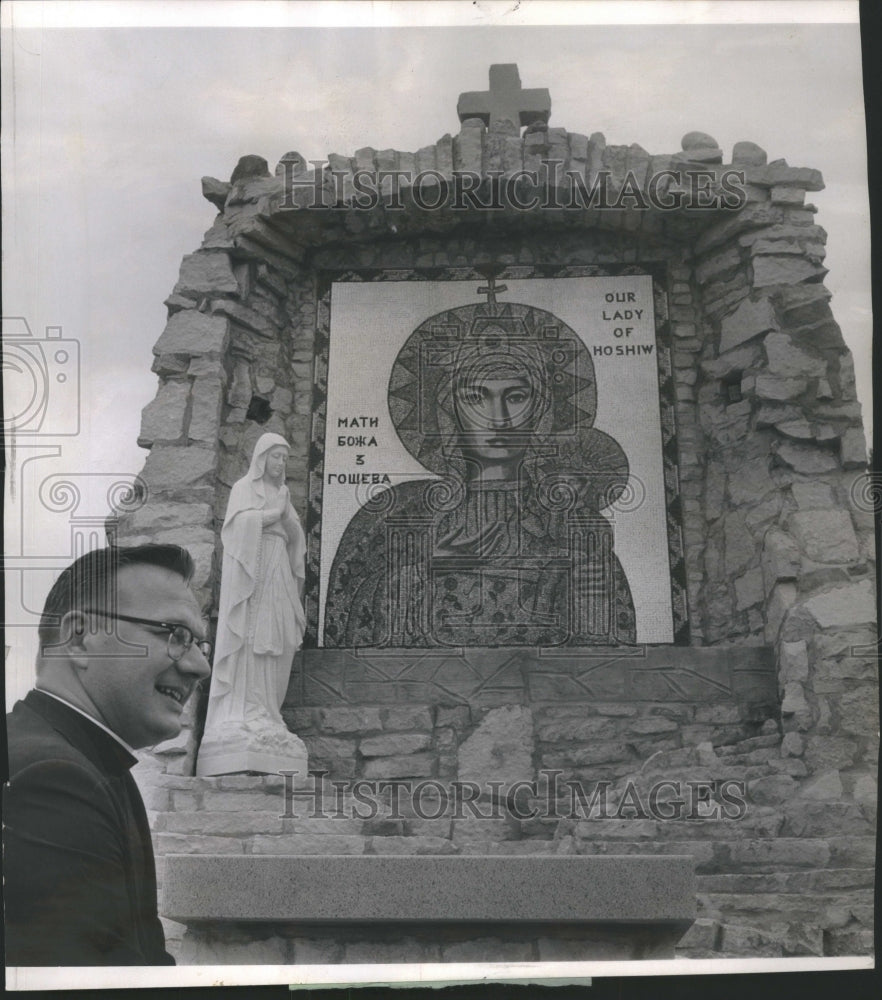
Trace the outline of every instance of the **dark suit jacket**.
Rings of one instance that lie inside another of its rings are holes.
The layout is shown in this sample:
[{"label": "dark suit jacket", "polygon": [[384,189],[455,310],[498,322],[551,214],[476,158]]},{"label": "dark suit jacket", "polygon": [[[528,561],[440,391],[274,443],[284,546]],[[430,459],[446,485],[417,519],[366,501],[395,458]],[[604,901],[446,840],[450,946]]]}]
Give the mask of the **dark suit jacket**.
[{"label": "dark suit jacket", "polygon": [[165,949],[164,934],[158,917],[156,875],[150,832],[142,799],[129,770],[137,760],[122,745],[77,712],[39,691],[31,691],[7,716],[10,780],[4,791],[4,851],[6,962],[8,966],[127,965],[175,964]]}]

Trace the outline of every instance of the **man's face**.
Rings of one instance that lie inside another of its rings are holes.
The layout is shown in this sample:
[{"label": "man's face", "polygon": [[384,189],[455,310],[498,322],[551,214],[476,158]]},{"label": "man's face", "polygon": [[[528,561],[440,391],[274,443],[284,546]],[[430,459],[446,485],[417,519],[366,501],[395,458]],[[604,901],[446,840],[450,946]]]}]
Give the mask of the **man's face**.
[{"label": "man's face", "polygon": [[[210,665],[194,643],[177,663],[168,654],[168,631],[144,625],[97,617],[92,619],[84,643],[86,652],[84,669],[78,671],[83,690],[103,722],[133,748],[151,746],[179,734],[184,704],[198,681],[210,674]],[[122,568],[117,576],[117,613],[188,626],[198,639],[205,637],[205,629],[195,597],[182,577],[170,570],[150,565],[136,565]]]}]

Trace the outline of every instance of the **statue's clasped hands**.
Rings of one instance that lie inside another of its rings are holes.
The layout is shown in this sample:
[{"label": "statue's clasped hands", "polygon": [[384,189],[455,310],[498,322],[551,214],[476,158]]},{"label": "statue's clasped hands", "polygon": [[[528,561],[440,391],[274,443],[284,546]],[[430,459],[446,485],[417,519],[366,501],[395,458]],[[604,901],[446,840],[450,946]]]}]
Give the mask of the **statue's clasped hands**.
[{"label": "statue's clasped hands", "polygon": [[273,502],[264,509],[263,514],[263,521],[264,525],[272,524],[280,520],[287,514],[288,493],[287,487],[282,487]]}]

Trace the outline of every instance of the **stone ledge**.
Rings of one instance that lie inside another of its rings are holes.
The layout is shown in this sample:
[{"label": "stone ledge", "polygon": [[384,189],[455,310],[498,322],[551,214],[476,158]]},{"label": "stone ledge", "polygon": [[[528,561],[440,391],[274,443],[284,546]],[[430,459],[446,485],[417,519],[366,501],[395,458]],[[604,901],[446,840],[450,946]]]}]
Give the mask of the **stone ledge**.
[{"label": "stone ledge", "polygon": [[[396,923],[408,924],[480,922],[515,924],[628,924],[670,933],[672,945],[690,926],[696,915],[694,860],[690,857],[588,856],[579,857],[407,856],[201,856],[171,855],[166,858],[162,915],[183,923],[241,921],[310,924]],[[477,886],[492,887],[492,891],[475,892]]]},{"label": "stone ledge", "polygon": [[306,648],[296,654],[287,699],[296,706],[350,708],[360,705],[450,704],[452,700],[484,708],[513,703],[573,702],[586,699],[633,704],[640,701],[776,704],[778,697],[774,650],[769,646],[708,646],[638,645],[631,647],[579,647],[542,650],[532,647],[475,647],[399,650],[335,648]]}]

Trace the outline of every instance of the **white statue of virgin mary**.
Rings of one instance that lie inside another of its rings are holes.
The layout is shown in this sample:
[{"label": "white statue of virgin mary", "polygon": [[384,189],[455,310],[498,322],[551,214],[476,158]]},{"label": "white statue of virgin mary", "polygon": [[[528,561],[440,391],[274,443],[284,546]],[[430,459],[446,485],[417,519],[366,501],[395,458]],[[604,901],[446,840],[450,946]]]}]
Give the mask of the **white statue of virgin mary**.
[{"label": "white statue of virgin mary", "polygon": [[258,439],[247,474],[233,485],[221,534],[223,558],[215,657],[205,727],[198,758],[197,775],[204,776],[249,771],[272,773],[287,769],[306,773],[306,751],[303,742],[286,728],[280,712],[290,675],[293,657],[302,642],[305,620],[302,604],[306,539],[284,481],[289,445],[280,435],[268,432]]}]

